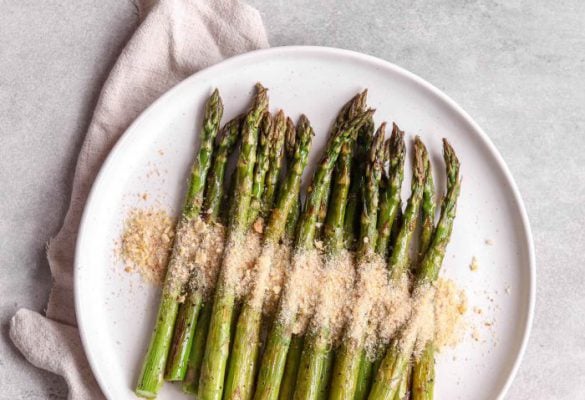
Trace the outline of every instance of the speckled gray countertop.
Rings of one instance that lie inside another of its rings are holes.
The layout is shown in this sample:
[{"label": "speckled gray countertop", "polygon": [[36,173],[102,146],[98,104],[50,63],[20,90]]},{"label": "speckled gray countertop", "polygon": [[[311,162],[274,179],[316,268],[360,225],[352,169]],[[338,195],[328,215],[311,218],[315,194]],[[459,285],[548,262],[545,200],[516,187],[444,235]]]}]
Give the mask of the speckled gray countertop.
[{"label": "speckled gray countertop", "polygon": [[[486,131],[507,161],[525,201],[534,234],[537,258],[538,284],[535,322],[528,349],[508,399],[582,399],[585,392],[585,279],[585,210],[579,207],[585,204],[585,4],[582,0],[550,1],[546,0],[356,1],[311,0],[289,1],[249,0],[262,12],[272,45],[306,44],[340,47],[371,54],[395,63],[430,81],[458,102]],[[20,306],[41,311],[46,303],[51,280],[44,252],[45,243],[59,228],[67,206],[75,161],[100,87],[118,53],[136,25],[136,9],[131,1],[0,0],[0,399],[66,399],[66,388],[63,379],[29,365],[8,339],[8,320]]]}]

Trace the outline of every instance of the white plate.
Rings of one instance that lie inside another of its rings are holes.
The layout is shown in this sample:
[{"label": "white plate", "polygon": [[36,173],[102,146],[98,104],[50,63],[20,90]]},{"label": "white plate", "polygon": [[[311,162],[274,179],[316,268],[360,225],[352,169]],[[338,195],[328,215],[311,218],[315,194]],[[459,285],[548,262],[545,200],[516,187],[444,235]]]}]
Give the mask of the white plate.
[{"label": "white plate", "polygon": [[[162,96],[137,119],[113,149],[98,175],[87,203],[79,232],[76,254],[75,275],[76,312],[86,354],[103,392],[111,399],[134,399],[133,390],[144,352],[151,333],[160,290],[141,283],[139,276],[126,273],[114,254],[124,218],[130,208],[159,204],[175,212],[180,202],[197,140],[195,127],[200,125],[203,105],[212,88],[219,87],[225,105],[224,122],[248,107],[255,82],[260,81],[269,88],[271,110],[282,108],[294,118],[306,112],[316,132],[311,159],[313,163],[324,144],[327,130],[341,105],[359,90],[369,88],[368,104],[377,109],[375,121],[396,121],[406,132],[409,140],[416,134],[420,134],[430,150],[439,184],[444,184],[440,140],[444,136],[450,140],[462,163],[463,186],[454,231],[442,272],[466,289],[469,301],[469,331],[462,345],[442,352],[438,357],[436,395],[437,399],[495,399],[503,396],[511,382],[525,347],[533,315],[535,283],[534,251],[528,222],[522,201],[507,167],[488,138],[466,113],[444,94],[420,78],[392,64],[370,56],[343,50],[314,47],[285,47],[258,51],[233,58],[193,75]],[[186,398],[175,385],[166,384],[159,398]],[[468,266],[473,256],[479,260],[479,270],[473,273]],[[150,193],[149,201],[140,200],[139,193]],[[479,334],[479,341],[471,337],[474,328]],[[482,315],[473,312],[474,306],[483,309]],[[408,196],[408,186],[405,182],[404,196]]]}]

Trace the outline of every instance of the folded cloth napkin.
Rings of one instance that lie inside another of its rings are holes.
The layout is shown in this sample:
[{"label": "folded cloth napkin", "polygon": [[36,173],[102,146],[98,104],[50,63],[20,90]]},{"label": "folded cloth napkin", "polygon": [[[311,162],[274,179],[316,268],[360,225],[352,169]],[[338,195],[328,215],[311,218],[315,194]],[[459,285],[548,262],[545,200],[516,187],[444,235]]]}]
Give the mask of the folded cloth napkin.
[{"label": "folded cloth napkin", "polygon": [[54,281],[45,317],[32,311],[21,308],[11,320],[10,336],[17,347],[33,365],[63,376],[69,386],[69,399],[97,399],[103,396],[92,374],[83,350],[76,325],[73,294],[73,267],[75,243],[80,219],[88,193],[99,169],[112,147],[132,121],[161,94],[191,74],[231,56],[268,46],[266,35],[260,15],[255,9],[237,0],[143,0],[138,3],[139,25],[119,57],[103,87],[77,163],[70,205],[60,232],[49,242],[48,257]]}]

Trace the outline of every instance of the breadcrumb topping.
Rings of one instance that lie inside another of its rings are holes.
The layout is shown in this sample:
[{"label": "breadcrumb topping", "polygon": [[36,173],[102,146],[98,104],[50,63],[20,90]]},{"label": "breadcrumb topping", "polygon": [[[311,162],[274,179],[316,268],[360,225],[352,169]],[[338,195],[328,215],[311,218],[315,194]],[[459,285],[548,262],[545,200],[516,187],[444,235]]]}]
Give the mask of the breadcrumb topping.
[{"label": "breadcrumb topping", "polygon": [[326,257],[319,286],[320,288],[317,294],[317,299],[314,316],[311,323],[310,329],[315,332],[322,328],[328,328],[334,341],[338,340],[347,321],[351,300],[355,278],[354,258],[352,253],[346,250],[341,250],[339,253]]},{"label": "breadcrumb topping", "polygon": [[434,304],[435,310],[435,346],[440,349],[446,347],[453,347],[460,343],[464,335],[466,326],[464,317],[468,308],[468,303],[465,291],[457,286],[454,281],[440,278],[436,283],[436,292]]},{"label": "breadcrumb topping", "polygon": [[120,254],[125,265],[125,271],[130,272],[138,271],[145,281],[160,285],[164,279],[173,242],[174,234],[174,221],[164,210],[156,209],[132,209],[125,220],[120,243]]},{"label": "breadcrumb topping", "polygon": [[357,268],[357,279],[346,334],[346,340],[352,345],[360,346],[365,345],[368,355],[372,356],[375,351],[388,341],[390,336],[406,321],[410,312],[410,303],[408,293],[408,283],[406,277],[400,281],[394,281],[390,279],[385,260],[377,254],[370,254],[365,256]]},{"label": "breadcrumb topping", "polygon": [[210,297],[215,287],[217,277],[221,264],[225,238],[225,227],[220,224],[211,222],[207,223],[205,223],[198,232],[193,232],[198,235],[197,241],[199,242],[193,258],[189,262],[193,262],[191,275],[189,279],[189,289],[194,292],[199,291],[206,298]]},{"label": "breadcrumb topping", "polygon": [[284,325],[289,325],[294,323],[293,333],[298,334],[303,333],[307,325],[308,320],[313,313],[322,267],[323,260],[319,251],[315,249],[308,250],[299,250],[295,252],[292,258],[291,269],[286,283],[281,306],[278,317]]},{"label": "breadcrumb topping", "polygon": [[251,283],[254,275],[253,271],[256,260],[260,254],[261,248],[261,238],[259,234],[252,230],[247,233],[239,232],[234,232],[230,235],[224,251],[223,267],[221,276],[222,282],[227,291],[234,291],[238,299],[243,298],[249,292]]},{"label": "breadcrumb topping", "polygon": [[271,316],[275,314],[281,295],[291,264],[291,247],[289,243],[282,243],[278,248],[275,255],[270,272],[267,290],[263,310],[266,315]]},{"label": "breadcrumb topping", "polygon": [[[263,224],[259,222],[248,233],[232,232],[226,244],[225,229],[221,224],[207,222],[199,217],[178,223],[175,235],[173,219],[164,211],[155,209],[133,209],[125,220],[120,249],[127,270],[137,270],[146,281],[160,284],[164,280],[167,265],[170,261],[166,279],[171,281],[171,290],[180,298],[186,288],[201,292],[208,298],[212,293],[223,260],[222,280],[227,290],[233,290],[239,300],[246,297],[251,306],[267,315],[273,315],[280,304],[278,317],[285,326],[292,326],[294,334],[303,334],[308,328],[317,333],[322,327],[328,329],[335,344],[343,338],[351,345],[364,346],[369,357],[374,358],[400,332],[398,346],[419,356],[428,342],[433,341],[437,349],[455,346],[461,341],[465,332],[464,316],[467,310],[467,300],[465,291],[457,287],[453,281],[445,279],[415,287],[411,296],[407,274],[398,280],[393,280],[387,269],[387,262],[378,254],[368,254],[357,266],[353,252],[345,250],[327,257],[319,248],[292,252],[290,243],[262,243]],[[177,241],[172,256],[173,240]]]}]

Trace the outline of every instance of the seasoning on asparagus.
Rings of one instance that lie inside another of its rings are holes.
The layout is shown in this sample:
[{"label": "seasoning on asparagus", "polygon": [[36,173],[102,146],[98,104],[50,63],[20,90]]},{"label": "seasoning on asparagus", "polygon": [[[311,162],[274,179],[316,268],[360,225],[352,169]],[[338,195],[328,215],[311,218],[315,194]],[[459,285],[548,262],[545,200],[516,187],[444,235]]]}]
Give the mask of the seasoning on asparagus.
[{"label": "seasoning on asparagus", "polygon": [[219,130],[219,126],[223,111],[223,105],[218,91],[216,89],[206,103],[199,150],[191,170],[190,179],[180,219],[177,226],[176,239],[168,266],[155,325],[135,390],[136,394],[143,397],[151,398],[155,397],[163,383],[163,376],[176,318],[179,306],[179,299],[189,275],[188,266],[181,262],[179,253],[182,245],[182,237],[191,222],[198,218],[203,201],[205,180],[210,167],[214,140]]}]

